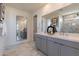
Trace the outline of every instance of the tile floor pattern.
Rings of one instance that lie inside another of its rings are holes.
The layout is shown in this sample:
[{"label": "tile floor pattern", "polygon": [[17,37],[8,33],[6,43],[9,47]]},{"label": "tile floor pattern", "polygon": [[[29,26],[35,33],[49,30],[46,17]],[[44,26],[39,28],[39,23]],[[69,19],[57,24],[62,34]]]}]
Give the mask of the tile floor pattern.
[{"label": "tile floor pattern", "polygon": [[37,50],[34,46],[34,44],[30,43],[26,43],[28,42],[21,44],[15,48],[13,49],[8,50],[3,54],[6,56],[46,56],[44,54]]}]

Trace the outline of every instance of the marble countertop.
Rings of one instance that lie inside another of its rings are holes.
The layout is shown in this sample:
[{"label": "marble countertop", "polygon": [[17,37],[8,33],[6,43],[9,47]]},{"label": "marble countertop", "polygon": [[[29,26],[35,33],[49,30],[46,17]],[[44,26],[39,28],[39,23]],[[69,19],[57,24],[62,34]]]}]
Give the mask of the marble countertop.
[{"label": "marble countertop", "polygon": [[52,35],[45,33],[35,33],[37,34],[49,37],[58,38],[62,39],[63,40],[67,40],[75,42],[79,42],[79,34],[66,33],[60,33],[58,32]]}]

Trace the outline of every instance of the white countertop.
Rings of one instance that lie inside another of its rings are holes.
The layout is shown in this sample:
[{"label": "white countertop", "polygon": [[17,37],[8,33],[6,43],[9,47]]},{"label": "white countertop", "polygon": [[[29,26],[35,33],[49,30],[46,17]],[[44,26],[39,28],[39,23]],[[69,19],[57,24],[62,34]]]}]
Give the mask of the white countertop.
[{"label": "white countertop", "polygon": [[59,38],[63,40],[67,40],[75,42],[79,42],[79,34],[66,33],[62,34],[64,33],[57,33],[59,32],[56,33],[52,35],[45,33],[37,33],[35,34],[43,35],[49,37]]}]

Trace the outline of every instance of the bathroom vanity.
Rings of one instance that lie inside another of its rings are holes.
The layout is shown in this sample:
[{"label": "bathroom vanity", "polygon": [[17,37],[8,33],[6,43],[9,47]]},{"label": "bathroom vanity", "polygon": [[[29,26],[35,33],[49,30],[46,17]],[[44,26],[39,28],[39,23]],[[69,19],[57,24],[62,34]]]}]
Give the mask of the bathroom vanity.
[{"label": "bathroom vanity", "polygon": [[[79,56],[79,6],[78,8],[79,4],[73,4],[71,5],[70,5],[61,9],[55,11],[42,16],[40,20],[40,21],[37,22],[37,33],[33,35],[36,36],[34,37],[37,50],[38,49],[45,54],[49,56]],[[55,31],[56,33],[51,35],[47,34],[47,32],[51,34],[53,31],[52,29],[51,31],[50,25],[55,25],[56,31]],[[39,17],[38,15],[38,19],[39,21]],[[49,27],[49,32],[48,30]]]},{"label": "bathroom vanity", "polygon": [[75,35],[71,34],[73,35],[69,34],[57,33],[53,34],[55,35],[50,35],[46,33],[37,33],[34,35],[36,48],[38,49],[46,55],[51,56],[79,56],[79,36],[77,35]]}]

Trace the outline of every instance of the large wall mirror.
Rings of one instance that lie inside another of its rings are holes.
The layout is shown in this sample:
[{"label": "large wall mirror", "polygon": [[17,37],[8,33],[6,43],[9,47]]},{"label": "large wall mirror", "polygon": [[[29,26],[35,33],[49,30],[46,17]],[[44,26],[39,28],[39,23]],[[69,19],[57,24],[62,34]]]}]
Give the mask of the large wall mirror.
[{"label": "large wall mirror", "polygon": [[[43,16],[42,18],[41,25],[41,30],[42,28],[41,32],[46,32],[47,27],[52,23],[53,25],[55,22],[56,27],[57,32],[68,33],[78,34],[79,32],[79,6],[78,8],[79,4],[72,4],[68,6],[61,9],[57,10],[56,11]],[[53,21],[51,20],[56,20],[54,21],[56,22]]]},{"label": "large wall mirror", "polygon": [[60,16],[60,15],[54,18],[53,19],[53,15],[52,18],[47,19],[47,18],[42,19],[42,23],[41,21],[42,25],[41,28],[44,30],[41,32],[46,32],[47,27],[51,25],[51,24],[55,24],[55,25],[57,32],[70,33],[79,33],[79,12],[75,12],[77,13],[73,13],[69,14]]},{"label": "large wall mirror", "polygon": [[27,38],[27,18],[22,16],[16,16],[16,34],[17,40],[26,40]]}]

